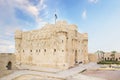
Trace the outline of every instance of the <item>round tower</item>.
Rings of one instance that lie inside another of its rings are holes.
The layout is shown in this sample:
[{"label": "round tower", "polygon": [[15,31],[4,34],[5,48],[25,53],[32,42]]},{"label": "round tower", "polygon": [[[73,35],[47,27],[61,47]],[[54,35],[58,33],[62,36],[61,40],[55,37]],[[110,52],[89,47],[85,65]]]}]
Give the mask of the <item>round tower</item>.
[{"label": "round tower", "polygon": [[22,35],[22,31],[20,30],[16,30],[15,33],[15,50],[16,60],[16,64],[20,64],[21,60],[21,55],[20,50],[21,52],[21,47]]}]

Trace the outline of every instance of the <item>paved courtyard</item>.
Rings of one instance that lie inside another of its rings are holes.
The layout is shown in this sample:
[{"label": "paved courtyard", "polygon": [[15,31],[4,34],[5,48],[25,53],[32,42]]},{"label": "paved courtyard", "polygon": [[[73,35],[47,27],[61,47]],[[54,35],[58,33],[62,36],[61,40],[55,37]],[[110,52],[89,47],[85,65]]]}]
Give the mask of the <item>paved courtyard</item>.
[{"label": "paved courtyard", "polygon": [[[50,78],[50,80],[78,80],[82,79],[80,80],[105,80],[103,79],[92,77],[87,76],[80,74],[79,73],[84,70],[87,69],[93,68],[94,67],[92,66],[97,67],[96,64],[90,63],[89,64],[83,65],[82,64],[74,68],[69,69],[64,71],[56,72],[58,73],[54,73],[50,72],[52,73],[48,72],[50,73],[46,72],[37,71],[25,70],[20,70],[13,73],[0,79],[1,80],[20,80],[19,77],[24,76],[21,78],[28,76],[30,77],[31,74],[31,79],[32,80],[33,76],[32,78],[33,74],[35,78],[35,76],[38,77],[42,77],[41,80],[44,80],[45,77],[47,80],[49,80],[49,79],[46,78]],[[30,79],[26,79],[29,80],[30,80]]]},{"label": "paved courtyard", "polygon": [[96,77],[103,78],[107,80],[120,80],[120,69],[119,71],[115,70],[117,71],[110,70],[112,71],[108,70],[110,71],[106,70],[100,71],[93,71],[89,70],[91,71],[87,71],[82,74],[84,75]]}]

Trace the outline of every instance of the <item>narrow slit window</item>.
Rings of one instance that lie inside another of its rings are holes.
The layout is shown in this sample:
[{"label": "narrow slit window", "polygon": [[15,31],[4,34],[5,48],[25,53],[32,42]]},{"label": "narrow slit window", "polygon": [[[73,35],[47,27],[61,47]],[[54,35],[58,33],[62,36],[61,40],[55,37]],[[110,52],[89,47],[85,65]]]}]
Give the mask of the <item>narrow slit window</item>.
[{"label": "narrow slit window", "polygon": [[62,42],[63,44],[63,39]]},{"label": "narrow slit window", "polygon": [[46,52],[46,49],[44,49],[44,52]]},{"label": "narrow slit window", "polygon": [[56,52],[56,49],[54,49],[54,52]]}]

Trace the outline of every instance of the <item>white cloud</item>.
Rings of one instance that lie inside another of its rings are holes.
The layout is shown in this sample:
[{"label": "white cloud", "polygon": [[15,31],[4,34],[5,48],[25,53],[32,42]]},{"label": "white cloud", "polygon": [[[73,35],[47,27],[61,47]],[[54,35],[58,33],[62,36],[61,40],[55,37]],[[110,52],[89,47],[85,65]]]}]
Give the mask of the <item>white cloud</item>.
[{"label": "white cloud", "polygon": [[82,13],[82,18],[85,19],[87,18],[87,11],[85,9]]},{"label": "white cloud", "polygon": [[14,53],[14,45],[10,45],[6,46],[7,45],[0,45],[0,53]]},{"label": "white cloud", "polygon": [[[13,42],[14,36],[14,31],[17,29],[25,29],[29,30],[31,25],[32,27],[34,26],[34,28],[38,28],[39,24],[40,23],[44,22],[42,18],[40,16],[41,11],[46,9],[47,6],[44,3],[45,0],[39,0],[39,2],[35,5],[34,5],[29,1],[31,0],[0,0],[0,12],[1,10],[0,15],[0,31],[1,29],[0,34],[0,52],[13,52],[14,50],[14,40]],[[34,25],[32,23],[25,21],[27,22],[21,22],[21,20],[16,17],[15,8],[16,10],[16,8],[21,10],[22,11],[26,14],[34,19],[35,22],[36,20],[36,25]],[[7,40],[8,39],[10,40]]]},{"label": "white cloud", "polygon": [[35,17],[33,18],[37,21],[36,22],[40,19],[41,19],[39,15],[41,11],[47,7],[44,3],[44,0],[39,0],[39,3],[38,1],[37,5],[30,4],[32,3],[28,0],[17,0],[13,2],[16,4],[15,7],[22,9],[22,10],[33,17]]},{"label": "white cloud", "polygon": [[5,53],[10,52],[14,52],[14,47],[15,49],[14,45],[14,42],[8,40],[0,39],[0,52]]},{"label": "white cloud", "polygon": [[11,41],[2,39],[0,39],[0,44],[3,44],[8,45],[12,44]]},{"label": "white cloud", "polygon": [[96,4],[98,1],[99,0],[88,0],[88,2]]},{"label": "white cloud", "polygon": [[28,13],[29,11],[32,15],[37,16],[38,16],[39,12],[39,10],[34,6],[28,6],[27,11],[28,9]]},{"label": "white cloud", "polygon": [[[33,18],[36,22],[36,23],[40,23],[42,20],[43,19],[39,16],[42,10],[43,10],[47,7],[44,3],[45,0],[39,0],[37,4],[35,5],[34,6],[30,0],[0,0],[0,7],[4,8],[6,10],[1,13],[5,12],[3,13],[6,13],[1,15],[4,15],[0,21],[1,22],[6,20],[7,18],[8,20],[8,16],[6,17],[4,16],[9,15],[10,15],[10,18],[14,20],[10,20],[13,21],[15,23],[19,23],[19,21],[16,17],[15,10],[17,7],[19,9]],[[11,14],[8,14],[9,13]],[[5,20],[2,20],[3,19]]]}]

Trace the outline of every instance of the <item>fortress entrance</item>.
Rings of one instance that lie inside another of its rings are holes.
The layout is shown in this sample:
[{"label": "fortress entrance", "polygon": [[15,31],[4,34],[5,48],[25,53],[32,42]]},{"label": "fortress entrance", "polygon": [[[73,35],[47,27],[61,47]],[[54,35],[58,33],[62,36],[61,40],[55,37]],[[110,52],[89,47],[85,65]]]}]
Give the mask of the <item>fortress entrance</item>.
[{"label": "fortress entrance", "polygon": [[6,67],[7,67],[8,70],[11,70],[12,68],[12,63],[13,62],[9,61]]},{"label": "fortress entrance", "polygon": [[77,50],[75,50],[75,64],[79,63],[77,61]]}]

